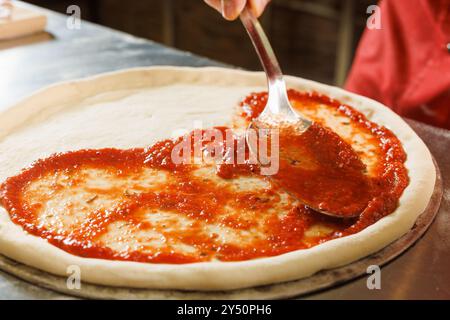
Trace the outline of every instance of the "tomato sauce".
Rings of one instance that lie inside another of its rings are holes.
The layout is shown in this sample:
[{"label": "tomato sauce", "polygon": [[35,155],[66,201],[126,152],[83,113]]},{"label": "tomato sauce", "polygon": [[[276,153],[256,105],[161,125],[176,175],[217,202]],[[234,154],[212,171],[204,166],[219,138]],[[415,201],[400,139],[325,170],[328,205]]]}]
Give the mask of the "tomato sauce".
[{"label": "tomato sauce", "polygon": [[348,143],[343,140],[335,133],[314,122],[306,131],[300,134],[296,133],[294,128],[288,127],[281,129],[279,134],[280,148],[280,167],[278,173],[272,177],[281,187],[311,207],[325,212],[343,217],[351,217],[358,216],[365,208],[371,199],[374,190],[370,180],[364,173],[365,166],[357,154]]},{"label": "tomato sauce", "polygon": [[[362,177],[364,166],[348,144],[343,142],[328,129],[315,124],[311,132],[300,138],[287,135],[280,137],[281,155],[280,174],[275,177],[276,182],[268,182],[270,187],[259,190],[236,190],[227,185],[220,185],[213,181],[194,174],[198,167],[194,164],[177,164],[172,161],[172,150],[182,139],[161,141],[146,149],[139,148],[126,150],[110,149],[82,150],[58,154],[36,162],[16,176],[7,179],[1,186],[1,201],[13,221],[29,233],[43,238],[58,247],[72,254],[84,257],[144,262],[177,264],[217,260],[222,261],[238,261],[277,255],[300,249],[305,249],[333,239],[358,232],[394,211],[398,205],[399,198],[408,184],[408,175],[404,163],[406,156],[400,142],[392,132],[367,120],[364,115],[350,107],[317,93],[305,93],[289,90],[290,99],[299,103],[324,104],[347,118],[353,126],[370,131],[382,151],[378,160],[377,171],[369,177]],[[169,173],[170,178],[162,185],[135,193],[125,192],[118,205],[110,209],[93,212],[86,220],[69,232],[47,227],[38,223],[37,217],[42,204],[28,203],[24,193],[31,183],[47,175],[59,172],[75,173],[81,168],[95,168],[106,170],[113,176],[120,178],[140,173],[146,167]],[[104,245],[99,239],[108,232],[108,227],[117,222],[130,223],[144,231],[151,229],[160,232],[164,237],[195,248],[193,253],[182,252],[170,245],[142,250],[116,251]],[[317,149],[327,166],[320,165],[319,170],[307,171],[293,163],[290,154],[283,154],[283,142],[300,146],[306,143],[312,144],[321,135],[330,135],[336,143],[325,150]],[[301,193],[302,197],[316,202],[319,195],[325,207],[340,207],[343,203],[326,201],[337,195],[329,192],[338,192],[340,197],[354,199],[353,206],[345,209],[352,213],[357,211],[361,214],[356,218],[341,219],[324,216],[291,199],[286,203],[282,202],[280,192],[285,189]],[[243,232],[258,228],[263,231],[264,237],[247,239],[241,244],[218,241],[219,235],[213,232],[205,234],[203,227],[209,223]],[[226,163],[216,164],[216,175],[225,181],[241,177],[260,177],[258,166],[249,162],[244,164]],[[143,210],[154,212],[160,210],[173,212],[192,221],[188,228],[175,229],[165,224],[156,225],[143,220]],[[267,97],[267,93],[256,93],[248,96],[240,105],[242,116],[248,120],[257,117],[264,107]],[[325,235],[307,235],[307,230],[318,224],[333,230]],[[306,181],[319,180],[320,184],[298,186],[299,175]],[[344,169],[339,177],[329,178],[336,165]],[[287,213],[282,216],[274,214],[274,209],[281,208]],[[228,214],[227,206],[243,213]],[[222,149],[224,156],[231,146],[224,144]],[[343,184],[341,180],[354,181],[354,185]],[[216,128],[222,131],[226,128]]]}]

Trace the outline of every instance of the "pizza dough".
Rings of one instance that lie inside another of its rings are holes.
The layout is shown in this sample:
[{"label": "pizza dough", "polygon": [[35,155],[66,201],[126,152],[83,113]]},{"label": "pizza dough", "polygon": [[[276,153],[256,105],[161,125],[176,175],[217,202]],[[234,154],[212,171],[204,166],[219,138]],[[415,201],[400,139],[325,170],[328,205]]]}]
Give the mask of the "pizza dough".
[{"label": "pizza dough", "polygon": [[[179,135],[181,127],[191,131],[194,121],[203,120],[203,127],[229,124],[233,116],[234,107],[247,93],[265,90],[264,74],[213,68],[192,69],[186,68],[158,67],[125,71],[55,86],[40,92],[18,105],[0,114],[0,181],[18,173],[22,168],[53,153],[80,149],[114,147],[119,148],[144,147],[162,139]],[[370,120],[386,126],[395,133],[402,143],[408,157],[405,164],[409,172],[410,183],[400,199],[400,204],[395,212],[356,234],[327,242],[309,249],[300,250],[273,257],[236,262],[206,262],[176,265],[80,258],[55,247],[45,240],[28,234],[10,220],[7,212],[0,207],[0,253],[28,265],[59,275],[65,275],[69,266],[76,265],[81,268],[82,281],[114,286],[209,290],[235,289],[297,279],[308,276],[320,270],[346,264],[377,251],[407,232],[430,199],[435,180],[435,171],[428,149],[412,130],[394,113],[380,104],[339,89],[296,78],[287,77],[288,86],[301,91],[316,91],[337,99],[364,113]]]}]

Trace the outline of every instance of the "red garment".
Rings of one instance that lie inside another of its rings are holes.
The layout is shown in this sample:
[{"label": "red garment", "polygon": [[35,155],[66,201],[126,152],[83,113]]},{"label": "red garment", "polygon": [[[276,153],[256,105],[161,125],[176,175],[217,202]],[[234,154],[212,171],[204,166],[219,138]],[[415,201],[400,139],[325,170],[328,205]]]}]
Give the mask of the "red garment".
[{"label": "red garment", "polygon": [[385,104],[401,115],[434,125],[450,129],[450,0],[382,0],[380,4],[381,14],[381,29],[366,30],[362,38],[350,73],[346,85],[346,89],[377,100]]}]

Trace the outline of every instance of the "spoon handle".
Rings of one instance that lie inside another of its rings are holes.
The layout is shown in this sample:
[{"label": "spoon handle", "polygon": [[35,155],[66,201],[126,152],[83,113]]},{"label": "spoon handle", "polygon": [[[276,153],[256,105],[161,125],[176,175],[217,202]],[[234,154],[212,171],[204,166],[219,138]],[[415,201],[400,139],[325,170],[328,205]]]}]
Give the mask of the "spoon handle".
[{"label": "spoon handle", "polygon": [[294,112],[290,105],[282,72],[274,52],[267,37],[259,22],[250,10],[246,7],[241,13],[240,18],[251,39],[259,57],[267,77],[269,95],[267,104],[262,114],[263,115],[277,115],[282,114],[287,119],[298,120],[299,116]]},{"label": "spoon handle", "polygon": [[241,13],[240,18],[251,39],[266,73],[269,81],[269,85],[276,82],[278,80],[282,80],[283,78],[282,72],[277,59],[269,41],[263,29],[259,22],[250,10],[246,7]]}]

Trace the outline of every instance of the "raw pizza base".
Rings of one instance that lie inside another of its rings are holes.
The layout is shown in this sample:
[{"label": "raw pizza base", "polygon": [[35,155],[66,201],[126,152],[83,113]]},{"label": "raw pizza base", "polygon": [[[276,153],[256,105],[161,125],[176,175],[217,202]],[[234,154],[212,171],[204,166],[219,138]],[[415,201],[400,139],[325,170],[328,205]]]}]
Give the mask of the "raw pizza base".
[{"label": "raw pizza base", "polygon": [[[217,68],[154,67],[126,70],[53,86],[35,94],[21,103],[0,113],[0,181],[15,174],[35,160],[59,152],[89,148],[115,147],[120,148],[143,147],[165,138],[178,135],[180,128],[191,129],[195,121],[202,120],[205,127],[230,123],[233,113],[233,106],[251,91],[265,91],[265,74]],[[408,156],[405,165],[409,172],[410,183],[401,197],[396,211],[356,234],[327,242],[305,250],[300,250],[273,257],[236,262],[207,262],[177,265],[144,263],[83,258],[72,255],[50,244],[45,240],[28,234],[20,227],[12,223],[7,212],[0,207],[0,253],[25,264],[58,275],[65,276],[69,266],[80,266],[82,281],[103,285],[144,288],[194,290],[222,290],[243,288],[298,279],[312,275],[318,271],[344,265],[375,252],[402,236],[412,227],[416,219],[426,207],[433,191],[436,175],[430,152],[422,141],[402,119],[382,104],[337,88],[298,78],[287,77],[288,87],[303,91],[318,91],[349,105],[365,114],[368,119],[385,126],[394,132],[401,141]]]}]

